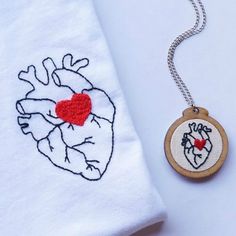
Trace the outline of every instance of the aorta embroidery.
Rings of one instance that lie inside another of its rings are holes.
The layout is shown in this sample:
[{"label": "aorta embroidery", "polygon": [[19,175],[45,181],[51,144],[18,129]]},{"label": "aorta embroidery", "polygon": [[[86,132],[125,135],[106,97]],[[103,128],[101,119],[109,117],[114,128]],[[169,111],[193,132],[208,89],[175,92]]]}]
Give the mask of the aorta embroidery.
[{"label": "aorta embroidery", "polygon": [[188,177],[197,178],[201,178],[209,176],[219,170],[223,163],[226,157],[228,148],[228,142],[226,134],[223,128],[218,122],[208,115],[208,111],[202,108],[195,110],[192,108],[188,108],[183,112],[183,116],[175,122],[168,130],[165,141],[165,150],[168,161],[177,172]]}]

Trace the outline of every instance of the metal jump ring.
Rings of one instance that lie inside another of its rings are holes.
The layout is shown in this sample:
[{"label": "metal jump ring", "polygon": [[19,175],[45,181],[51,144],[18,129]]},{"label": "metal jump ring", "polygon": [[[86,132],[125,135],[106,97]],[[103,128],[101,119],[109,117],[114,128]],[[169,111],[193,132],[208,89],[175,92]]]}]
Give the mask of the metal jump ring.
[{"label": "metal jump ring", "polygon": [[193,112],[198,114],[200,111],[200,109],[198,107],[194,106],[193,107]]}]

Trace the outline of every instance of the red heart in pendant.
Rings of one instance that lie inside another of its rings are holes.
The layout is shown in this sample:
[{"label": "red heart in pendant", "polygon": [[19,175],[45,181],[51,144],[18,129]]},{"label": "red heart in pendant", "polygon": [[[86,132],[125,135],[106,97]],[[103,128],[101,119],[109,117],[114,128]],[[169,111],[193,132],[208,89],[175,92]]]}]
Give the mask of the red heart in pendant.
[{"label": "red heart in pendant", "polygon": [[199,140],[201,139],[195,139],[194,144],[195,147],[201,151],[204,147],[206,143],[206,140],[205,139]]},{"label": "red heart in pendant", "polygon": [[83,126],[91,111],[92,107],[91,101],[90,97],[86,94],[82,94],[78,93],[80,94],[74,94],[71,99],[72,100],[65,100],[59,101],[56,105],[55,111],[57,116],[63,120],[72,124]]}]

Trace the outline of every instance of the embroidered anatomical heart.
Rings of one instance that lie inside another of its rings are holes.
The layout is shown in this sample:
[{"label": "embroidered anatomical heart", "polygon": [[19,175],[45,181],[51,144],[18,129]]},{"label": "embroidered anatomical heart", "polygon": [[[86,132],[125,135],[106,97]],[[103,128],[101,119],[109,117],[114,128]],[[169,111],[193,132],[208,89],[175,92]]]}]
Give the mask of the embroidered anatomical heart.
[{"label": "embroidered anatomical heart", "polygon": [[227,136],[223,128],[215,119],[210,116],[208,111],[201,107],[196,108],[190,107],[183,111],[183,116],[176,120],[170,127],[165,138],[165,153],[168,161],[175,170],[182,175],[187,177],[196,179],[205,178],[214,174],[221,168],[227,155],[228,145],[228,141]]},{"label": "embroidered anatomical heart", "polygon": [[99,88],[94,87],[92,83],[80,73],[81,69],[87,66],[89,62],[87,57],[73,62],[72,54],[68,54],[63,57],[61,66],[57,67],[51,58],[46,58],[42,63],[47,75],[46,81],[37,77],[36,69],[33,65],[29,66],[27,70],[19,73],[18,78],[31,86],[30,91],[26,93],[25,97],[16,102],[16,109],[20,114],[18,117],[18,123],[22,131],[25,135],[30,134],[36,143],[38,151],[47,158],[55,166],[74,174],[79,175],[88,180],[99,180],[107,170],[110,161],[113,153],[114,143],[114,122],[116,109],[111,99],[106,92]]},{"label": "embroidered anatomical heart", "polygon": [[197,124],[194,122],[189,124],[189,127],[190,131],[186,133],[184,133],[182,141],[182,145],[184,148],[184,154],[186,158],[193,168],[197,169],[205,163],[212,149],[212,143],[210,139],[209,133],[213,132],[212,131],[211,129],[201,123]]}]

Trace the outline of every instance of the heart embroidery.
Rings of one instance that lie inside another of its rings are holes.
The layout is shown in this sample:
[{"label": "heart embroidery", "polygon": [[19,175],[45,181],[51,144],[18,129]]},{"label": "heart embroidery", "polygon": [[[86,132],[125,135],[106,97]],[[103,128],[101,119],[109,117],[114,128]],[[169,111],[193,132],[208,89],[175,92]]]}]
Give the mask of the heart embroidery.
[{"label": "heart embroidery", "polygon": [[58,117],[63,120],[72,124],[83,126],[86,120],[91,112],[92,106],[90,97],[86,94],[82,94],[78,93],[80,94],[74,94],[71,99],[72,100],[65,100],[59,101],[56,105],[55,111]]},{"label": "heart embroidery", "polygon": [[194,144],[195,147],[201,151],[204,147],[206,143],[206,140],[205,139],[199,140],[201,139],[195,139]]}]

